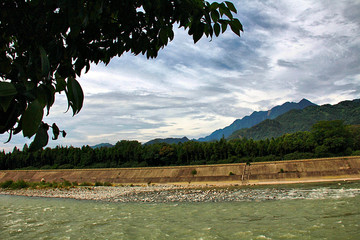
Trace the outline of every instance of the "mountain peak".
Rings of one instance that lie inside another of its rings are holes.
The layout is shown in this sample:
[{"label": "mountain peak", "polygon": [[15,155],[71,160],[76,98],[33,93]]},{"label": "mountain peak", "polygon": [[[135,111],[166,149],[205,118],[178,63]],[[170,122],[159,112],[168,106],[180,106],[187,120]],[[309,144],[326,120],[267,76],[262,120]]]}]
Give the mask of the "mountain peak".
[{"label": "mountain peak", "polygon": [[301,104],[305,104],[303,103],[308,104],[313,104],[313,103],[305,98],[304,98],[298,103]]}]

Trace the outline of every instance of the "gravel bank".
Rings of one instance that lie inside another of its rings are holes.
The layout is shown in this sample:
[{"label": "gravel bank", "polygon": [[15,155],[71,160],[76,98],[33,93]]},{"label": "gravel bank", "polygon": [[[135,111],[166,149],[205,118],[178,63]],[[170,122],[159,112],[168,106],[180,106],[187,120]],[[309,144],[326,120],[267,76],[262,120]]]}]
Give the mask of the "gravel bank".
[{"label": "gravel bank", "polygon": [[360,194],[360,183],[355,183],[354,187],[343,187],[342,182],[328,186],[311,188],[285,187],[265,187],[261,188],[227,187],[220,188],[216,187],[192,186],[193,187],[176,186],[170,185],[141,187],[137,186],[133,187],[106,187],[102,186],[96,187],[78,187],[66,189],[32,189],[10,190],[0,190],[0,194],[11,195],[16,195],[34,197],[67,198],[81,200],[89,200],[113,202],[136,202],[153,203],[176,202],[223,202],[230,201],[234,202],[245,201],[259,201],[270,200],[293,199],[313,199],[347,197],[354,197]]}]

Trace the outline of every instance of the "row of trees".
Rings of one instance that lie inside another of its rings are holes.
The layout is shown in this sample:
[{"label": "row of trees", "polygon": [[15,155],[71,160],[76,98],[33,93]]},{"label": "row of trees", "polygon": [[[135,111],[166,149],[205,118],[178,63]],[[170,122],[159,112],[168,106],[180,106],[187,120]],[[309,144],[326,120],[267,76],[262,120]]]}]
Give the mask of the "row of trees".
[{"label": "row of trees", "polygon": [[360,155],[360,126],[345,126],[342,121],[335,121],[321,121],[314,125],[311,131],[299,132],[288,134],[275,138],[255,141],[251,139],[240,139],[228,141],[223,139],[213,142],[204,142],[190,141],[183,143],[173,144],[159,143],[148,145],[143,145],[137,141],[118,141],[114,147],[93,149],[87,145],[81,148],[65,147],[48,148],[31,153],[26,145],[22,151],[16,148],[10,153],[0,152],[0,169],[25,169],[40,168],[44,169],[57,168],[104,168],[127,167],[162,166],[177,165],[208,164],[242,162],[282,160],[352,155]]}]

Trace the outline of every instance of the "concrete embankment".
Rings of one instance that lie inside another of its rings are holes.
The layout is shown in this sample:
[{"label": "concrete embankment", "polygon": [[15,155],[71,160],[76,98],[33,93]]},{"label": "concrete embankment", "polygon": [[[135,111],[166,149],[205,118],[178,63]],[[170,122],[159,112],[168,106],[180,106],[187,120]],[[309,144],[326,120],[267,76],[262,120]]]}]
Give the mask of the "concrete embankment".
[{"label": "concrete embankment", "polygon": [[168,167],[134,168],[104,169],[82,169],[60,170],[0,170],[0,183],[9,180],[23,180],[31,182],[38,182],[44,179],[49,182],[55,181],[59,182],[65,180],[72,182],[108,182],[118,184],[140,184],[159,183],[163,184],[168,183],[172,184],[183,183],[207,183],[214,184],[218,183],[239,184],[259,184],[276,183],[309,182],[326,181],[347,179],[356,180],[360,180],[360,156],[346,157],[301,160],[251,163],[251,165],[242,164],[205,165]]}]

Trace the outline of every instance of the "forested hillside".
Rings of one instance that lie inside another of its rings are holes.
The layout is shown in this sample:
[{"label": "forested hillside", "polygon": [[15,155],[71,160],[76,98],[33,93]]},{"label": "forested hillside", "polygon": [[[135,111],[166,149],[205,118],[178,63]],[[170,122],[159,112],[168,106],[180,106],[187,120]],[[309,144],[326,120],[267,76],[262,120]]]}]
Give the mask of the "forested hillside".
[{"label": "forested hillside", "polygon": [[280,136],[287,133],[293,133],[299,131],[306,131],[310,130],[312,125],[321,120],[343,120],[345,124],[349,125],[354,124],[360,124],[360,99],[350,101],[344,101],[334,105],[327,104],[320,106],[310,106],[301,110],[292,110],[284,114],[283,114],[272,120],[268,119],[250,128],[238,130],[229,136],[228,140],[242,138],[250,138],[257,140]]},{"label": "forested hillside", "polygon": [[280,137],[257,141],[244,138],[229,141],[223,138],[218,141],[208,142],[189,141],[176,144],[158,143],[143,145],[137,141],[118,141],[114,147],[103,147],[94,149],[88,146],[80,148],[68,147],[57,147],[53,149],[48,148],[31,153],[26,145],[22,151],[16,148],[10,153],[0,152],[0,169],[32,169],[97,168],[134,167],[182,165],[227,163],[240,162],[267,161],[324,157],[354,155],[360,155],[360,125],[344,125],[342,121],[322,121],[315,124],[311,131],[299,132],[284,135]]},{"label": "forested hillside", "polygon": [[208,136],[203,138],[199,138],[198,141],[210,141],[219,140],[223,137],[228,138],[234,131],[245,128],[249,128],[267,119],[273,119],[293,109],[302,109],[311,106],[316,105],[306,99],[302,99],[299,103],[291,102],[287,102],[279,106],[276,106],[271,109],[267,111],[257,111],[253,112],[250,116],[246,116],[241,119],[237,119],[230,125],[222,129],[218,129]]}]

